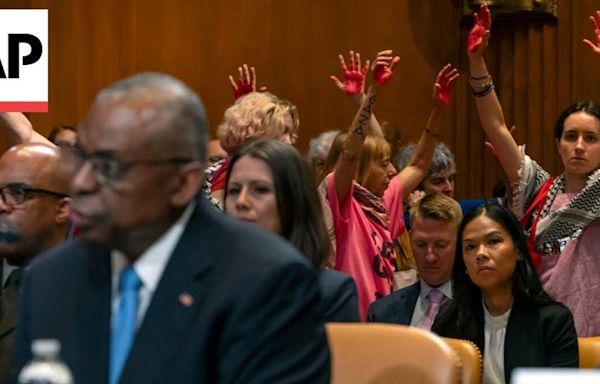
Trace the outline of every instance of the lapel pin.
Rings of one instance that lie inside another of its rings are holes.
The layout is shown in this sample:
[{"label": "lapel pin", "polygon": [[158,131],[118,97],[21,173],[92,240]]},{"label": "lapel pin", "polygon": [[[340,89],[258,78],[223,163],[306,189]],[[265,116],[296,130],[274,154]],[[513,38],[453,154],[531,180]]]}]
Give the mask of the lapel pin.
[{"label": "lapel pin", "polygon": [[183,293],[179,295],[179,300],[183,306],[187,307],[191,307],[193,303],[194,300],[192,296],[188,293]]}]

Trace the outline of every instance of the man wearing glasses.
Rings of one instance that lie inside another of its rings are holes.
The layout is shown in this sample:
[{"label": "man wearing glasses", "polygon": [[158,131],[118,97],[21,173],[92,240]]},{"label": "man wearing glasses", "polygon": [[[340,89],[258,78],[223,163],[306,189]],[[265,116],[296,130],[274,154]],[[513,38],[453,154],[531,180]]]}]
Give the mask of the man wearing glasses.
[{"label": "man wearing glasses", "polygon": [[34,261],[26,273],[23,286],[23,320],[17,331],[18,369],[30,359],[29,345],[35,338],[55,338],[61,342],[61,357],[71,369],[76,383],[329,383],[329,355],[320,305],[316,273],[301,255],[279,238],[216,212],[204,198],[196,198],[201,188],[206,157],[207,127],[203,106],[195,94],[180,81],[165,75],[141,74],[119,82],[101,92],[81,125],[73,160],[77,170],[72,182],[72,220],[80,229],[80,238]]},{"label": "man wearing glasses", "polygon": [[0,297],[0,382],[4,383],[9,381],[9,377],[14,339],[14,330],[18,321],[19,293],[23,268],[36,256],[64,241],[69,220],[70,200],[68,193],[71,174],[69,165],[62,160],[58,148],[40,144],[23,144],[11,148],[0,157],[0,257],[2,257],[2,291]]}]

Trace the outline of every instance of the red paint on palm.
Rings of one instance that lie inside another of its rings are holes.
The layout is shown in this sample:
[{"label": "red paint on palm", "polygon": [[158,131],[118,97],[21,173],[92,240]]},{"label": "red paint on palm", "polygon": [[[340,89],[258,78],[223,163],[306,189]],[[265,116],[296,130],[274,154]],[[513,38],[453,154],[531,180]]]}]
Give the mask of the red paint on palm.
[{"label": "red paint on palm", "polygon": [[237,99],[243,96],[252,92],[253,92],[253,88],[251,83],[247,83],[242,81],[242,80],[237,81],[237,86],[238,87],[234,88],[234,98]]},{"label": "red paint on palm", "polygon": [[470,32],[468,36],[468,44],[467,48],[469,53],[472,53],[478,50],[483,41],[484,36],[486,31],[490,29],[491,25],[491,15],[488,8],[486,4],[482,4],[480,8],[480,13],[473,13],[474,25]]},{"label": "red paint on palm", "polygon": [[346,94],[350,96],[356,95],[362,92],[364,86],[365,80],[365,74],[360,71],[356,70],[346,70],[343,74],[344,78],[343,89]]},{"label": "red paint on palm", "polygon": [[393,74],[393,71],[391,67],[387,65],[383,64],[378,64],[377,66],[376,64],[373,74],[375,80],[378,84],[380,86],[384,86],[391,78]]}]

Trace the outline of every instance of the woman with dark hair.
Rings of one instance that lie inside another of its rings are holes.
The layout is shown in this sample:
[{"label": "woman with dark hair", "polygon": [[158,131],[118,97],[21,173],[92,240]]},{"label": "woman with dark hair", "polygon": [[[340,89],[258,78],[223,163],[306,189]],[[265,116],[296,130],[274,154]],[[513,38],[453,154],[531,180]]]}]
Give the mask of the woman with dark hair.
[{"label": "woman with dark hair", "polygon": [[554,143],[562,160],[564,172],[556,177],[552,177],[516,144],[505,123],[503,113],[483,56],[490,36],[491,15],[484,4],[469,36],[470,83],[482,126],[492,144],[513,191],[508,205],[527,232],[527,240],[533,263],[539,274],[544,288],[552,298],[563,303],[572,311],[579,336],[583,337],[600,335],[600,296],[595,288],[600,287],[600,260],[597,256],[600,236],[600,114],[600,105],[588,102],[574,104],[561,114],[554,130]]},{"label": "woman with dark hair", "polygon": [[552,300],[545,292],[530,259],[527,245],[519,223],[511,212],[496,203],[477,207],[464,219],[459,228],[453,274],[453,287],[454,299],[443,306],[431,329],[441,336],[472,340],[484,354],[483,383],[508,383],[513,369],[517,367],[578,367],[578,352],[577,335],[571,313],[565,306]]},{"label": "woman with dark hair", "polygon": [[[299,152],[293,146],[274,140],[260,140],[251,143],[237,152],[231,159],[225,192],[225,212],[230,215],[239,219],[257,224],[263,228],[284,237],[312,262],[316,268],[322,268],[330,253],[330,243],[321,214],[321,206],[310,168]],[[358,302],[356,288],[351,277],[330,269],[322,269],[319,279],[326,321],[358,321]]]}]

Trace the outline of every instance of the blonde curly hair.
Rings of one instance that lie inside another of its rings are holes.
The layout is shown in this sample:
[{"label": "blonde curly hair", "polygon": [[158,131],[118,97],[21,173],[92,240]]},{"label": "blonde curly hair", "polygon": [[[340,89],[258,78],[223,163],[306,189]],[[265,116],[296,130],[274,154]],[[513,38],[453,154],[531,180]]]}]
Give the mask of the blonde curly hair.
[{"label": "blonde curly hair", "polygon": [[217,129],[217,135],[224,150],[231,154],[251,141],[258,139],[281,139],[288,135],[290,143],[294,143],[299,124],[299,119],[296,106],[286,100],[266,92],[252,92],[240,98],[225,111],[223,120]]}]

